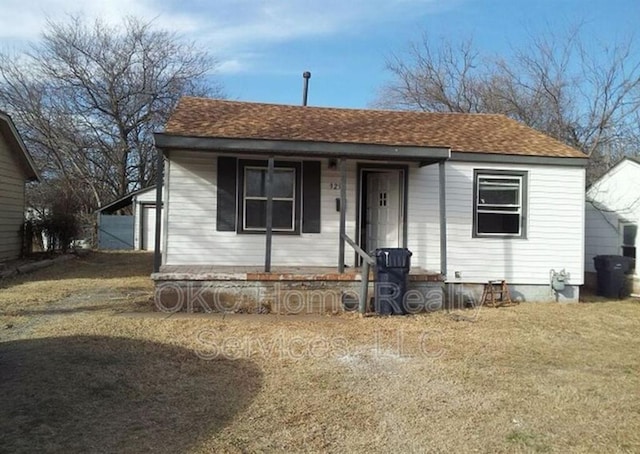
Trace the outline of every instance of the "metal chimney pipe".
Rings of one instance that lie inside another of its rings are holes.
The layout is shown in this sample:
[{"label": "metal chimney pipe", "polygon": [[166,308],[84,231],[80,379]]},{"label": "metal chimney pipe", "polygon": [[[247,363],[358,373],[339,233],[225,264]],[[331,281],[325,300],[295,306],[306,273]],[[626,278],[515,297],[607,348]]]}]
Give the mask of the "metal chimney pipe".
[{"label": "metal chimney pipe", "polygon": [[310,76],[311,78],[311,74],[308,70],[303,73],[304,82],[303,83],[303,97],[302,104],[303,106],[307,106],[308,91],[308,87]]}]

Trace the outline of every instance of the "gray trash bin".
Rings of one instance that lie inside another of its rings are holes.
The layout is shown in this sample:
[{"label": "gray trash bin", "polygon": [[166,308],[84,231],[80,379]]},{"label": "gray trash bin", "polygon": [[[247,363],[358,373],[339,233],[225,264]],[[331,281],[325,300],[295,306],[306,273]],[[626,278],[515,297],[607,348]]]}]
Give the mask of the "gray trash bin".
[{"label": "gray trash bin", "polygon": [[376,312],[380,314],[389,315],[402,315],[407,314],[407,309],[404,304],[404,300],[408,287],[408,279],[410,268],[410,259],[412,254],[407,248],[380,248],[375,250],[376,265],[375,272],[376,279],[375,286],[375,298],[374,303]]}]

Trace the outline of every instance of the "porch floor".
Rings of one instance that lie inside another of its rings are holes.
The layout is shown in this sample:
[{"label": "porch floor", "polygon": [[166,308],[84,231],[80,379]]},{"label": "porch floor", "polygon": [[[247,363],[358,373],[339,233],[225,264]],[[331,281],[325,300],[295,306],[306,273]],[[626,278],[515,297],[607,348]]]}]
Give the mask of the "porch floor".
[{"label": "porch floor", "polygon": [[[163,265],[158,273],[153,273],[151,277],[155,281],[361,281],[362,268],[346,268],[344,273],[340,274],[335,267],[272,267],[271,273],[265,273],[263,267],[251,267],[204,265]],[[409,277],[409,281],[426,282],[441,282],[445,279],[439,272],[431,271],[417,267],[411,267]],[[375,278],[375,274],[372,270],[369,275],[372,282]]]}]

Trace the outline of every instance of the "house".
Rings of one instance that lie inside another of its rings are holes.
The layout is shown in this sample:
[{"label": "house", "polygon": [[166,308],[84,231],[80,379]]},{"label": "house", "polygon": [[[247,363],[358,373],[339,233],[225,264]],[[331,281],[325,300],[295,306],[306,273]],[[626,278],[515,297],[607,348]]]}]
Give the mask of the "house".
[{"label": "house", "polygon": [[[158,286],[175,289],[197,283],[219,289],[255,286],[255,295],[274,303],[273,291],[293,288],[358,291],[363,275],[358,272],[368,253],[382,247],[407,247],[412,253],[410,287],[417,289],[416,298],[442,288],[459,289],[477,299],[488,280],[507,280],[514,298],[525,300],[577,300],[583,280],[584,248],[585,155],[578,151],[502,115],[406,112],[309,107],[226,101],[187,97],[180,101],[162,133],[155,134],[156,147],[164,154],[165,211],[162,255],[152,276]],[[550,275],[564,270],[566,288],[560,292],[551,290]]]},{"label": "house", "polygon": [[22,229],[25,213],[25,182],[38,181],[39,177],[33,160],[29,153],[10,116],[4,112],[0,111],[0,261],[16,259],[22,254]]},{"label": "house", "polygon": [[[633,158],[624,158],[590,186],[587,192],[585,228],[585,280],[590,287],[595,288],[596,274],[593,258],[598,255],[620,255],[635,258],[638,226],[640,222],[640,162]],[[636,266],[633,276],[636,290],[640,287],[638,280],[638,270]]]},{"label": "house", "polygon": [[[98,249],[122,250],[129,249],[153,251],[155,246],[156,212],[156,191],[155,185],[132,192],[121,198],[101,207],[97,210],[98,216]],[[123,214],[123,210],[133,214]]]}]

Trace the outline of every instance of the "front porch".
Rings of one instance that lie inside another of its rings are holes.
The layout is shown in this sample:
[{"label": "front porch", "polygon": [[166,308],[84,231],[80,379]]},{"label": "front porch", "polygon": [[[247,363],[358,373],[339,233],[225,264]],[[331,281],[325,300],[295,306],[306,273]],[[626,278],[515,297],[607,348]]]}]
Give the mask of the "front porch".
[{"label": "front porch", "polygon": [[[152,274],[156,289],[154,298],[157,309],[166,312],[231,312],[297,314],[332,314],[348,311],[357,311],[362,290],[363,272],[362,268],[347,268],[341,273],[333,267],[273,267],[269,273],[260,267],[217,266],[206,265],[163,265],[158,272]],[[444,277],[438,272],[413,267],[409,275],[410,299],[418,310],[440,309],[443,301]],[[375,276],[370,270],[367,282],[367,301],[369,307],[373,296]]]}]

